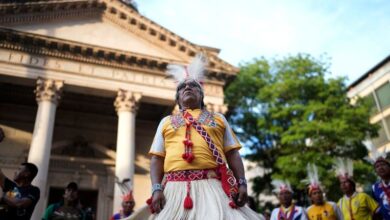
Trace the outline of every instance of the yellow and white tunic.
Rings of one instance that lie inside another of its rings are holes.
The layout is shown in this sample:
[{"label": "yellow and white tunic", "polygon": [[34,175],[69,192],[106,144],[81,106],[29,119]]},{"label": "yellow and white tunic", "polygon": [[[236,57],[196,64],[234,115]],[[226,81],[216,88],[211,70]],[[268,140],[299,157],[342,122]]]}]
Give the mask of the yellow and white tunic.
[{"label": "yellow and white tunic", "polygon": [[309,206],[306,210],[308,217],[309,220],[342,220],[343,218],[341,211],[334,202],[326,202],[322,205],[314,205]]},{"label": "yellow and white tunic", "polygon": [[356,192],[350,197],[344,196],[339,200],[337,204],[339,207],[343,215],[344,220],[371,220],[373,215],[378,211],[379,206],[375,200],[368,195],[364,193],[360,193]]},{"label": "yellow and white tunic", "polygon": [[[168,172],[184,170],[205,169],[217,168],[217,165],[207,143],[199,133],[191,126],[191,139],[194,144],[193,148],[193,152],[195,159],[193,162],[189,163],[182,159],[182,154],[184,151],[183,141],[185,137],[186,130],[184,118],[177,116],[167,116],[161,120],[151,147],[149,154],[161,156],[165,158],[164,163],[164,172]],[[201,123],[211,138],[220,153],[224,152],[225,153],[233,149],[240,149],[241,146],[225,118],[222,114],[216,113],[212,113],[198,109],[194,110],[187,110],[191,115]],[[224,154],[222,154],[223,158],[225,159]]]},{"label": "yellow and white tunic", "polygon": [[[186,182],[174,181],[170,181],[165,185],[164,194],[166,198],[166,204],[163,210],[159,214],[155,216],[155,219],[219,219],[229,220],[252,219],[262,219],[259,215],[246,206],[236,209],[232,209],[229,205],[229,199],[223,190],[220,181],[214,178],[191,181],[190,194],[194,204],[192,209],[188,210],[184,209],[183,205],[183,201],[187,193]],[[164,157],[164,173],[179,171],[211,169],[217,168],[217,164],[211,152],[207,143],[199,133],[191,126],[191,140],[193,143],[192,152],[195,158],[191,163],[183,160],[184,146],[183,141],[185,137],[186,131],[185,119],[179,115],[173,115],[162,119],[157,129],[149,154]],[[223,115],[195,109],[196,110],[187,110],[197,122],[201,123],[203,127],[207,132],[225,161],[225,153],[231,150],[241,148],[240,144],[228,123]]]}]

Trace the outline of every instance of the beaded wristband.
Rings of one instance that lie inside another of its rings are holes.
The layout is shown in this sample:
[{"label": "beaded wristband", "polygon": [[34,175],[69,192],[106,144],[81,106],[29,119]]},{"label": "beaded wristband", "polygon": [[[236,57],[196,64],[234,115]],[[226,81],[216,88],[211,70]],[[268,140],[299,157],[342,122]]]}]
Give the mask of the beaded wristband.
[{"label": "beaded wristband", "polygon": [[241,186],[239,185],[243,185],[247,186],[247,180],[244,178],[240,177],[238,180],[238,185]]},{"label": "beaded wristband", "polygon": [[153,195],[155,191],[163,191],[163,189],[162,185],[157,183],[158,184],[153,184],[152,187],[152,195]]}]

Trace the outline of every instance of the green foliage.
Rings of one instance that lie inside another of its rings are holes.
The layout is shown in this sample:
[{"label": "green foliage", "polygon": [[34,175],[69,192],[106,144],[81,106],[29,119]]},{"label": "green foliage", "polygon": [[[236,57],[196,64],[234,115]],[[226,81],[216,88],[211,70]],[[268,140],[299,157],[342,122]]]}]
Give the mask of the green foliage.
[{"label": "green foliage", "polygon": [[[237,77],[225,90],[227,104],[236,108],[230,110],[229,120],[243,143],[252,151],[247,157],[253,161],[257,161],[258,165],[271,171],[263,178],[256,178],[254,182],[254,191],[258,194],[262,192],[269,192],[271,178],[287,179],[297,190],[304,191],[306,187],[302,180],[306,178],[306,163],[315,163],[319,168],[320,178],[323,184],[334,192],[339,188],[332,168],[335,157],[347,157],[356,161],[355,173],[359,175],[356,179],[363,185],[373,181],[374,176],[366,173],[372,173],[372,167],[361,160],[368,154],[362,142],[368,135],[373,136],[377,135],[377,127],[369,123],[370,106],[367,101],[359,100],[353,105],[346,94],[345,78],[328,78],[328,65],[325,61],[315,59],[309,55],[299,54],[269,61],[264,58],[256,59],[241,66],[241,70]],[[334,200],[340,198],[341,194],[330,193],[329,197]]]}]

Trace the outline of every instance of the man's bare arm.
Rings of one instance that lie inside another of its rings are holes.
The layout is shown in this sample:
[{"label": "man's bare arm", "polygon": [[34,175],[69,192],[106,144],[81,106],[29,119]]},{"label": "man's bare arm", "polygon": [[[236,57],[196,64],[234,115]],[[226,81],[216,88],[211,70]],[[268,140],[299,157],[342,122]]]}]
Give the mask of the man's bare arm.
[{"label": "man's bare arm", "polygon": [[[234,175],[237,180],[241,179],[245,179],[245,172],[243,163],[240,155],[238,151],[239,150],[231,150],[226,153],[226,157],[229,167],[233,172]],[[236,203],[240,207],[244,205],[247,201],[248,197],[247,192],[247,188],[246,184],[242,184],[244,185],[239,185],[238,192],[238,197]]]},{"label": "man's bare arm", "polygon": [[[164,158],[159,156],[153,155],[151,159],[151,169],[150,173],[152,185],[157,184],[161,184],[163,178],[164,172]],[[165,199],[164,195],[162,191],[158,190],[153,193],[152,198],[152,205],[155,212],[158,213],[164,208],[165,203]]]},{"label": "man's bare arm", "polygon": [[33,201],[29,198],[23,198],[19,199],[15,198],[11,198],[6,196],[5,195],[2,199],[5,203],[12,207],[18,207],[26,208],[33,204],[32,203]]}]

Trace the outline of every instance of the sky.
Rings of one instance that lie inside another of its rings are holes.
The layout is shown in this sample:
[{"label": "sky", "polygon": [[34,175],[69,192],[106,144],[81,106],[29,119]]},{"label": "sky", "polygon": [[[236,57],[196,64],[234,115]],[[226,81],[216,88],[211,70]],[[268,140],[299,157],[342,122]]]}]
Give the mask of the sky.
[{"label": "sky", "polygon": [[353,82],[381,61],[390,54],[390,0],[254,0],[242,0],[238,1],[226,0],[137,0],[137,5],[140,13],[187,40],[196,44],[214,47],[221,49],[219,57],[236,66],[246,63],[263,56],[269,59],[282,57],[299,53],[308,53],[316,58],[325,57],[329,59],[330,65],[331,77],[346,76],[349,84]]}]

